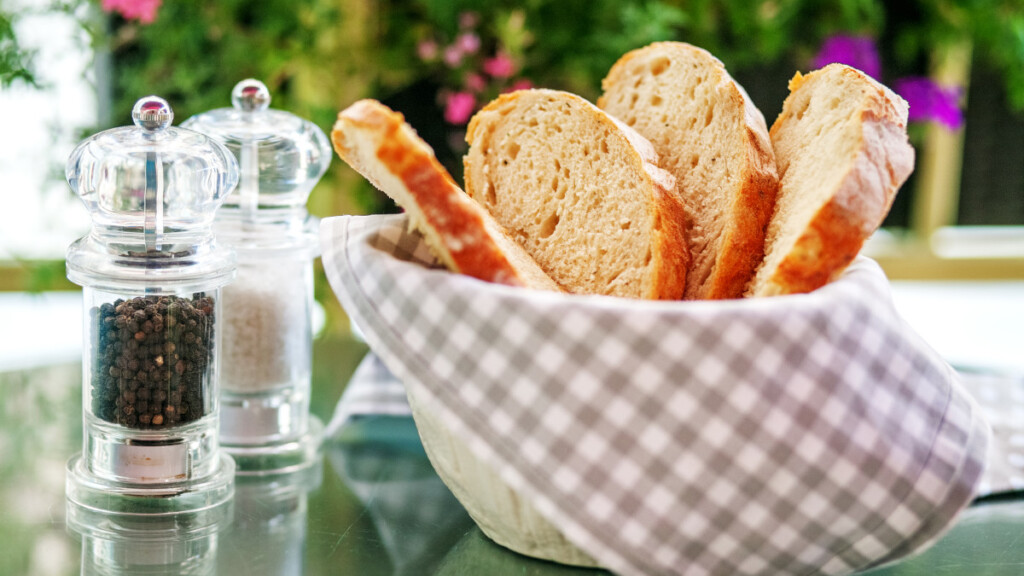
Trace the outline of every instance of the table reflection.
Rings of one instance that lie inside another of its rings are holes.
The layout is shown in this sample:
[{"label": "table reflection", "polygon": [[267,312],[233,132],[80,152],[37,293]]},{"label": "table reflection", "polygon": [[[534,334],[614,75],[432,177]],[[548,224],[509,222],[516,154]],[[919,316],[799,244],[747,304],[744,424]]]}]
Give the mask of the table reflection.
[{"label": "table reflection", "polygon": [[411,417],[368,416],[354,418],[342,427],[327,449],[327,457],[333,469],[364,505],[378,533],[389,558],[393,576],[407,576],[431,574],[442,555],[438,552],[447,550],[475,525],[433,470],[421,445]]},{"label": "table reflection", "polygon": [[[68,457],[81,450],[81,364],[65,363],[46,367],[0,372],[0,574],[42,576],[114,575],[118,574],[252,576],[272,575],[447,576],[606,576],[604,571],[570,567],[525,557],[504,549],[483,535],[433,471],[421,445],[412,418],[396,416],[355,416],[324,441],[319,463],[296,475],[236,478],[235,496],[227,507],[204,515],[109,518],[67,509],[63,474]],[[901,575],[941,573],[1021,574],[1024,558],[1019,536],[1024,530],[1024,502],[1016,492],[1002,500],[976,504],[967,509],[955,527],[937,545],[918,556],[871,574]],[[317,341],[312,407],[317,418],[328,421],[366,347],[351,339]]]},{"label": "table reflection", "polygon": [[115,576],[128,575],[166,576],[179,575],[200,576],[216,574],[218,541],[232,522],[232,503],[228,502],[207,510],[169,515],[116,515],[90,510],[69,502],[67,509],[67,526],[70,533],[81,540],[81,576]]},{"label": "table reflection", "polygon": [[249,576],[282,576],[304,574],[309,492],[318,489],[322,479],[322,460],[317,460],[313,466],[288,473],[253,476],[240,476],[236,478],[233,522],[231,528],[222,536],[222,544],[218,558],[218,574],[245,574]]}]

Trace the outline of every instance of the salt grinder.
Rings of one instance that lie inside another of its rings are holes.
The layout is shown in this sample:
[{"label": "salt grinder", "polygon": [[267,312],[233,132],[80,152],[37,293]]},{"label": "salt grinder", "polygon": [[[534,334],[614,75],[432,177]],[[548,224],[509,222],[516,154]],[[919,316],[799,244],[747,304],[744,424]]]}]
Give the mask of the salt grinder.
[{"label": "salt grinder", "polygon": [[309,411],[311,384],[313,288],[313,262],[319,254],[318,221],[305,210],[308,196],[329,165],[332,151],[325,133],[314,124],[290,113],[269,108],[271,97],[264,83],[249,78],[235,85],[231,97],[233,107],[212,110],[190,118],[183,125],[221,141],[237,158],[240,166],[240,185],[218,213],[214,227],[219,240],[234,248],[238,256],[238,279],[225,289],[221,384],[221,444],[234,457],[240,474],[260,474],[298,469],[311,465],[318,456],[323,426]]},{"label": "salt grinder", "polygon": [[221,144],[196,132],[171,126],[173,112],[165,100],[151,96],[140,99],[132,109],[133,126],[110,129],[86,139],[72,153],[66,166],[66,179],[91,213],[92,231],[69,247],[66,263],[68,279],[83,287],[84,308],[83,391],[83,452],[69,460],[67,474],[68,501],[94,511],[117,513],[177,513],[207,509],[230,500],[233,494],[235,465],[230,457],[220,451],[218,439],[218,369],[222,334],[222,288],[235,276],[234,252],[217,244],[212,230],[213,214],[239,180],[236,158]]}]

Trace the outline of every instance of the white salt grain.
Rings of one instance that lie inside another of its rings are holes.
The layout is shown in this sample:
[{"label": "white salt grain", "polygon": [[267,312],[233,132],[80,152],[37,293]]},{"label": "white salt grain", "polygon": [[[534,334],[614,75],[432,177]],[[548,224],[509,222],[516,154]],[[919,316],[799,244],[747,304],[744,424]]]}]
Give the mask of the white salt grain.
[{"label": "white salt grain", "polygon": [[310,292],[312,271],[309,261],[281,260],[239,264],[236,280],[223,289],[222,304],[221,385],[224,390],[235,393],[256,393],[300,384],[309,380],[311,359]]}]

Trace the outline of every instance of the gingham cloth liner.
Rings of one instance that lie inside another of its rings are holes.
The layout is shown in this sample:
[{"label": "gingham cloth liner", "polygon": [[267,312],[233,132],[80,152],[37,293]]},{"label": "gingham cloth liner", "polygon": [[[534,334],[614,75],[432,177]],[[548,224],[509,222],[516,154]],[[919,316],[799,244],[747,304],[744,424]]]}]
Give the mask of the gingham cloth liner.
[{"label": "gingham cloth liner", "polygon": [[962,374],[962,380],[969,393],[975,398],[992,429],[992,436],[986,469],[977,492],[979,496],[994,495],[1024,490],[1024,374],[971,373]]},{"label": "gingham cloth liner", "polygon": [[365,507],[388,553],[392,566],[392,576],[423,575],[421,560],[435,554],[440,541],[451,540],[451,532],[470,521],[467,514],[452,514],[452,509],[459,509],[454,497],[436,476],[424,474],[424,467],[429,465],[422,454],[398,454],[359,449],[345,444],[328,445],[326,455],[335,471]]},{"label": "gingham cloth liner", "polygon": [[620,574],[845,574],[897,559],[935,540],[971,498],[983,469],[988,430],[971,398],[957,385],[955,372],[901,321],[892,306],[884,276],[875,263],[860,258],[840,280],[810,295],[745,301],[665,303],[564,295],[513,289],[427,268],[434,260],[418,235],[407,233],[404,216],[328,218],[320,229],[325,268],[334,291],[388,368],[441,416],[452,432],[582,550]]},{"label": "gingham cloth liner", "polygon": [[[978,498],[1024,491],[1024,375],[969,371],[960,373],[960,381],[969,394],[977,403],[992,431],[984,472],[975,493]],[[336,406],[327,435],[329,437],[352,417],[359,415],[411,415],[411,409],[403,385],[386,367],[377,355],[370,350],[364,357],[346,386],[345,391]]]},{"label": "gingham cloth liner", "polygon": [[361,362],[353,374],[340,399],[325,432],[326,437],[331,437],[338,433],[343,425],[353,416],[370,414],[379,415],[407,415],[411,413],[404,386],[387,368],[376,354],[370,353]]}]

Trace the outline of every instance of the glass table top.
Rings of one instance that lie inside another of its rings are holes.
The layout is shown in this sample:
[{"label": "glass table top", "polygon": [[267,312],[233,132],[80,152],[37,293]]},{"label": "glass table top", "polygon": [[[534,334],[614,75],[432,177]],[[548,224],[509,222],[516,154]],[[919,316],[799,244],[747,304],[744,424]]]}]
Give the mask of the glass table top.
[{"label": "glass table top", "polygon": [[[209,512],[202,523],[191,524],[188,516],[116,523],[68,512],[64,497],[65,462],[81,448],[81,367],[77,362],[0,373],[0,575],[142,574],[293,575],[348,574],[373,575],[603,575],[604,571],[570,567],[525,557],[502,548],[483,535],[434,472],[422,448],[411,417],[375,416],[354,419],[324,444],[322,460],[301,474],[237,479],[235,497],[229,506]],[[961,574],[1024,575],[1024,497],[1017,496],[972,504],[937,545],[907,561],[872,571],[871,575]],[[366,350],[365,345],[343,335],[316,340],[314,351],[313,413],[327,423],[346,383]],[[74,530],[69,524],[89,527]]]}]

